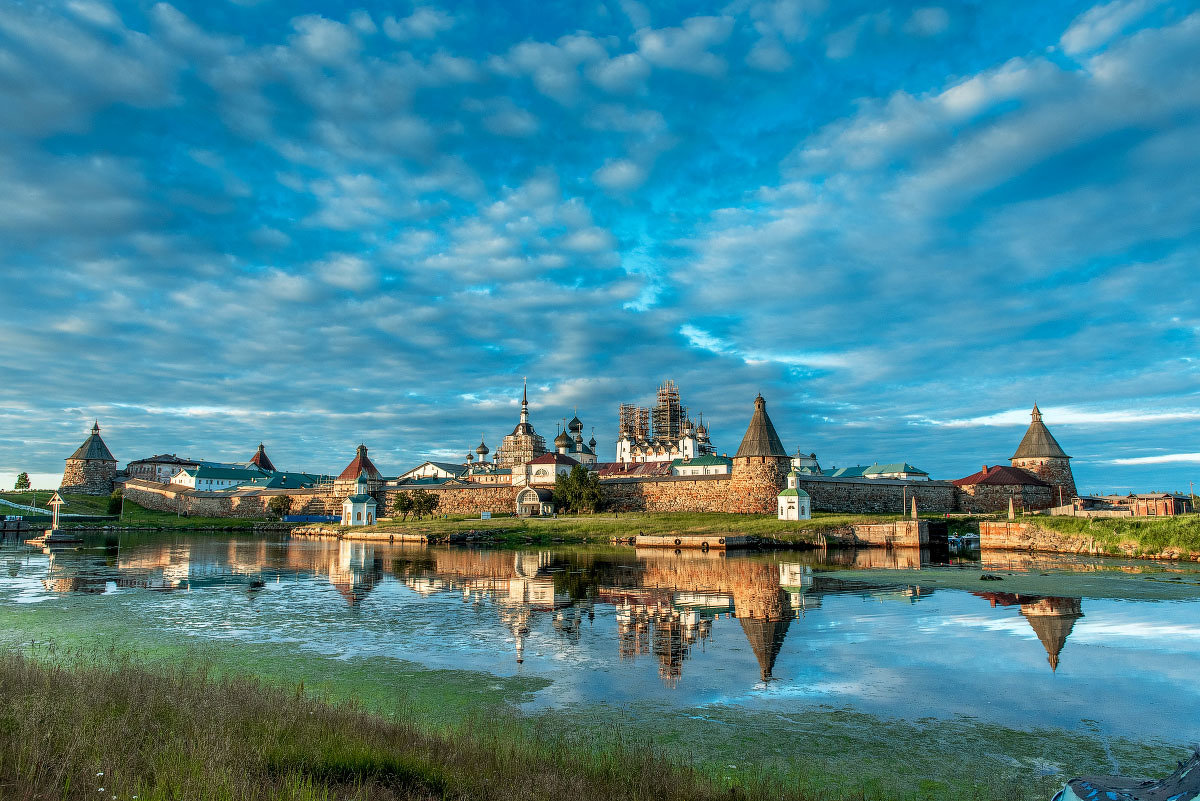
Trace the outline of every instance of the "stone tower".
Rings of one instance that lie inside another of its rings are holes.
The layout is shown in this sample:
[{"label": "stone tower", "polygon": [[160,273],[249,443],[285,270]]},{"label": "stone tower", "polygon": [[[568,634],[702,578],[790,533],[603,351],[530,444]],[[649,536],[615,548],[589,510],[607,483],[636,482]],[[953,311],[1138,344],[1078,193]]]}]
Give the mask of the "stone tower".
[{"label": "stone tower", "polygon": [[752,514],[775,514],[777,510],[777,499],[786,482],[786,475],[790,467],[790,460],[765,409],[765,401],[760,394],[755,400],[755,407],[749,426],[733,459],[729,495],[728,510],[735,513]]},{"label": "stone tower", "polygon": [[117,462],[100,436],[100,428],[97,420],[92,428],[90,437],[66,460],[60,491],[66,493],[94,495],[110,495],[114,489]]},{"label": "stone tower", "polygon": [[1011,465],[1032,473],[1051,485],[1052,491],[1052,504],[1056,506],[1062,504],[1070,504],[1078,494],[1069,463],[1070,457],[1063,450],[1043,422],[1040,410],[1035,403],[1032,412],[1032,421],[1011,461]]}]

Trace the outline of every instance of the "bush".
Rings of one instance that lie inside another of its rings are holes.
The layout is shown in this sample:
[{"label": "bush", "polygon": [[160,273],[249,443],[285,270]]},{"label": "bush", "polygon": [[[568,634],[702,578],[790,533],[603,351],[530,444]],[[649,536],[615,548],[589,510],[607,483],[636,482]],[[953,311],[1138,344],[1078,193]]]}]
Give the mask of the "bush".
[{"label": "bush", "polygon": [[123,495],[122,490],[116,489],[109,495],[107,506],[107,514],[112,515],[118,515],[122,512]]}]

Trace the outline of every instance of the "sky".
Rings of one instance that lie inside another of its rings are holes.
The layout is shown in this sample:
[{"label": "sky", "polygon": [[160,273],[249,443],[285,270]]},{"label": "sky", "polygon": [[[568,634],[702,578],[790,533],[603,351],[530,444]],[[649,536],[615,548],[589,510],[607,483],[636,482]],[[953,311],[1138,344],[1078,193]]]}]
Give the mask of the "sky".
[{"label": "sky", "polygon": [[760,391],[788,451],[815,452],[824,467],[908,460],[937,478],[956,479],[1012,456],[1037,401],[1085,491],[1184,490],[1200,477],[1200,58],[1200,7],[1181,2],[892,4],[811,0],[735,0],[727,4],[500,2],[132,2],[0,3],[0,483],[23,471],[50,487],[96,418],[119,464],[165,451],[208,460],[247,460],[261,440],[280,469],[340,472],[362,441],[383,473],[393,476],[428,458],[460,460],[484,438],[493,451],[517,421],[522,377],[528,376],[532,423],[549,441],[575,410],[611,460],[620,401],[649,404],[660,381],[674,379],[694,417],[702,412],[718,451],[735,452]]}]

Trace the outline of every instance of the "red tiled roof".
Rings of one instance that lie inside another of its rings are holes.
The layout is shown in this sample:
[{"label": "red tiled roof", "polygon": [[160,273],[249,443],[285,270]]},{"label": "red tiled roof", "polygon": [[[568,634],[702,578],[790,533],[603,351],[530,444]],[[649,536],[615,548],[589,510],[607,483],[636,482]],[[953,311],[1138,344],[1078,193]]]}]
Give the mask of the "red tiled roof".
[{"label": "red tiled roof", "polygon": [[251,464],[255,464],[261,469],[268,472],[277,472],[275,467],[265,452],[264,444],[260,443],[256,452],[250,461]]},{"label": "red tiled roof", "polygon": [[382,475],[367,456],[367,447],[359,445],[354,459],[339,475],[337,481],[356,481],[360,473],[365,472],[369,480],[382,480]]},{"label": "red tiled roof", "polygon": [[552,452],[541,455],[529,461],[530,464],[560,464],[573,466],[580,463],[572,458],[556,452]]},{"label": "red tiled roof", "polygon": [[982,485],[1021,486],[1050,486],[1049,484],[1030,472],[1023,469],[1004,465],[995,465],[963,478],[950,482],[957,486]]}]

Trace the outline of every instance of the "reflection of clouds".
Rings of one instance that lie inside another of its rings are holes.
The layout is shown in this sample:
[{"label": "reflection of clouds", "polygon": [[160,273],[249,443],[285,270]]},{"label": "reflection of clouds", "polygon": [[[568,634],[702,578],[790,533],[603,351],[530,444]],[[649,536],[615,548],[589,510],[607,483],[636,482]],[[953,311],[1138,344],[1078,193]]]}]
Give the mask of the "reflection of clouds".
[{"label": "reflection of clouds", "polygon": [[1183,624],[1159,623],[1140,621],[1108,621],[1091,619],[1077,623],[1071,637],[1071,642],[1104,642],[1106,646],[1112,644],[1106,641],[1116,638],[1126,640],[1158,640],[1157,645],[1165,645],[1180,639],[1200,640],[1200,626]]}]

